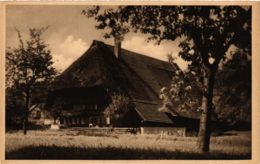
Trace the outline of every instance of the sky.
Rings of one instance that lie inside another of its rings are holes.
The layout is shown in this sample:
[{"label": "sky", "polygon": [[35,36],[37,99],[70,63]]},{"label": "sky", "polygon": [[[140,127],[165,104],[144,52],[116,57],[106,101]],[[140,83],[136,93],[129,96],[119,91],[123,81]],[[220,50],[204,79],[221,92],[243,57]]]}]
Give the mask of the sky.
[{"label": "sky", "polygon": [[[18,39],[16,29],[19,30],[25,39],[28,37],[28,28],[39,28],[48,26],[48,30],[44,33],[42,37],[48,45],[54,60],[54,67],[61,71],[65,69],[74,61],[78,58],[87,50],[94,40],[98,40],[108,44],[113,45],[113,39],[104,39],[103,34],[104,36],[105,31],[95,29],[96,22],[92,19],[87,18],[81,14],[81,10],[91,6],[80,6],[72,5],[68,6],[56,5],[16,5],[8,5],[6,11],[6,46],[9,47],[14,48],[18,46]],[[131,33],[126,35],[122,43],[122,48],[149,56],[155,58],[167,61],[167,53],[177,57],[180,50],[178,46],[179,40],[174,41],[164,41],[159,46],[152,42],[147,42],[147,36],[141,34]],[[188,65],[181,59],[177,58],[176,62],[183,71]]]}]

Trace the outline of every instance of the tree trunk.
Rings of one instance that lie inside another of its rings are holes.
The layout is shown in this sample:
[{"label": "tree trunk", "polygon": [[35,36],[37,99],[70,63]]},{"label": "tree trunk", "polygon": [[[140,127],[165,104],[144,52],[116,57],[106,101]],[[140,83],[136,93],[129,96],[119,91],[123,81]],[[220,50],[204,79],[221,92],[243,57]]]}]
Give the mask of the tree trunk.
[{"label": "tree trunk", "polygon": [[23,123],[23,132],[25,136],[27,133],[28,118],[29,109],[30,107],[30,102],[29,104],[30,100],[30,93],[28,89],[26,92],[26,102],[25,113]]},{"label": "tree trunk", "polygon": [[216,69],[214,68],[206,68],[204,72],[204,79],[203,84],[204,88],[202,102],[201,109],[202,107],[202,112],[200,120],[200,125],[198,137],[198,150],[201,152],[209,152],[210,138],[211,116],[212,110],[212,106],[213,92],[214,82],[216,71]]}]

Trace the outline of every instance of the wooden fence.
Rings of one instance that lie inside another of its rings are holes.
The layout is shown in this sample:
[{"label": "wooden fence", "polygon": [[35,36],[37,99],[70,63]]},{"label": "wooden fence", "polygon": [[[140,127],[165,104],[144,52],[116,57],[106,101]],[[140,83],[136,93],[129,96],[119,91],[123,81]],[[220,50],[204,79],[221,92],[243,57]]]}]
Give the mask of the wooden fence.
[{"label": "wooden fence", "polygon": [[97,128],[93,127],[92,128],[86,127],[70,127],[72,128],[67,128],[67,130],[72,131],[77,131],[81,133],[82,134],[135,134],[139,132],[139,128],[111,128],[107,127],[103,128],[101,127]]},{"label": "wooden fence", "polygon": [[93,127],[91,128],[87,127],[72,127],[65,129],[72,132],[77,132],[84,135],[85,134],[126,134],[160,134],[178,136],[186,136],[186,132],[185,128],[166,127],[149,127],[131,128],[120,128],[102,127],[97,128]]}]

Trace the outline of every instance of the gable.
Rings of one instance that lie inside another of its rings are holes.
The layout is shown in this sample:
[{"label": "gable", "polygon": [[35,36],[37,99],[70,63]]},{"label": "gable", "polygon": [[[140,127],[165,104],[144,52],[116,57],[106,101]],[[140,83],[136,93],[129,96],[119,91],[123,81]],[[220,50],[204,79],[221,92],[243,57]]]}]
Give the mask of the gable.
[{"label": "gable", "polygon": [[99,49],[95,46],[91,46],[82,56],[75,61],[64,71],[63,71],[61,75],[56,78],[52,85],[55,90],[65,88],[78,88],[88,86],[96,86],[101,84],[102,82],[102,78],[101,74],[100,63],[101,63],[99,55],[100,55]]},{"label": "gable", "polygon": [[104,44],[95,40],[88,50],[79,58],[68,67],[60,76],[56,78],[52,85],[54,90],[68,88],[85,88],[98,86],[102,86],[111,90],[115,89],[124,90],[123,88],[127,88],[129,84],[121,70],[121,69],[117,60],[111,51],[108,50]]}]

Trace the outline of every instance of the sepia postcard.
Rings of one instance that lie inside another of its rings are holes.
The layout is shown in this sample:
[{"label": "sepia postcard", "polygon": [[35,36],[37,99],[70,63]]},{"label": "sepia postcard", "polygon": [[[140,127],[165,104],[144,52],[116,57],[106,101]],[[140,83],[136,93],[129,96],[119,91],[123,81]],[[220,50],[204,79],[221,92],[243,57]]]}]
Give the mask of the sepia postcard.
[{"label": "sepia postcard", "polygon": [[201,1],[197,2],[165,1],[159,2],[137,1],[133,2],[127,1],[52,2],[48,1],[35,2],[1,2],[0,6],[1,82],[1,163],[49,163],[54,162],[67,163],[158,163],[186,162],[225,163],[259,163],[259,66],[259,17],[260,3],[248,1]]}]

